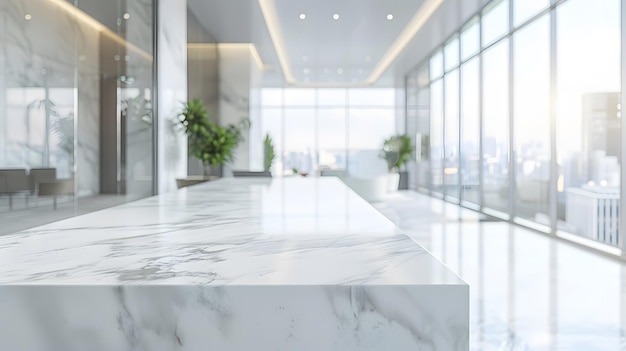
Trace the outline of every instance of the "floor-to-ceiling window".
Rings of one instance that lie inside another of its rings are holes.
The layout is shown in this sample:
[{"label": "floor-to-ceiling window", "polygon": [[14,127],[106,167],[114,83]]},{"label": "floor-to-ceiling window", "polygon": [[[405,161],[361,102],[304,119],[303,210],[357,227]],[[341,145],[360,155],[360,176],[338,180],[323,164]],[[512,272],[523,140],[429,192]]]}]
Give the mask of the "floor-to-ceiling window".
[{"label": "floor-to-ceiling window", "polygon": [[509,212],[509,95],[509,82],[508,78],[509,66],[509,57],[508,38],[501,41],[484,51],[482,55],[483,65],[483,82],[482,99],[483,111],[482,115],[483,121],[482,126],[482,153],[483,183],[482,187],[484,202],[484,207],[505,213]]},{"label": "floor-to-ceiling window", "polygon": [[459,184],[459,82],[459,39],[455,37],[447,43],[444,49],[444,64],[446,72],[444,76],[444,162],[443,166],[444,178],[445,194],[450,201],[454,202],[458,202],[460,197]]},{"label": "floor-to-ceiling window", "polygon": [[515,193],[514,214],[519,217],[550,226],[549,213],[549,187],[551,160],[550,128],[550,20],[548,15],[544,15],[515,33],[513,37],[513,54],[514,70],[512,79],[513,85],[513,123],[512,127],[514,132],[513,155],[513,161],[515,169]]},{"label": "floor-to-ceiling window", "polygon": [[416,89],[428,93],[430,192],[436,195],[495,216],[558,235],[571,233],[615,246],[621,245],[620,224],[621,131],[621,31],[621,1],[566,0],[557,2],[546,0],[494,0],[486,5],[448,38],[424,62],[429,68],[429,86]]},{"label": "floor-to-ceiling window", "polygon": [[595,1],[581,0],[569,0],[556,8],[557,28],[557,60],[556,133],[558,170],[558,229],[610,244],[617,244],[619,214],[618,209],[621,164],[620,143],[621,138],[619,101],[620,89],[620,0]]},{"label": "floor-to-ceiling window", "polygon": [[365,177],[383,174],[387,172],[385,161],[379,156],[384,140],[395,134],[395,90],[388,88],[349,89],[329,88],[310,89],[300,88],[264,88],[261,95],[261,103],[262,109],[260,125],[251,128],[261,128],[263,135],[269,134],[272,139],[277,157],[272,166],[272,171],[274,175],[305,174],[318,174],[326,170],[342,171],[356,177]]}]

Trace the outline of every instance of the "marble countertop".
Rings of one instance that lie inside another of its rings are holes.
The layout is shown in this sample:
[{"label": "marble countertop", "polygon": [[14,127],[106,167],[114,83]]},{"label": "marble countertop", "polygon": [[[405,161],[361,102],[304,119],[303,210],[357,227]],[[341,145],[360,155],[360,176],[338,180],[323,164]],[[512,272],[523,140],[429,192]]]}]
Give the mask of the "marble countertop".
[{"label": "marble countertop", "polygon": [[295,178],[226,178],[190,187],[6,236],[0,237],[0,284],[7,285],[321,285],[444,285],[466,284],[406,235],[400,233],[396,226],[336,178]]}]

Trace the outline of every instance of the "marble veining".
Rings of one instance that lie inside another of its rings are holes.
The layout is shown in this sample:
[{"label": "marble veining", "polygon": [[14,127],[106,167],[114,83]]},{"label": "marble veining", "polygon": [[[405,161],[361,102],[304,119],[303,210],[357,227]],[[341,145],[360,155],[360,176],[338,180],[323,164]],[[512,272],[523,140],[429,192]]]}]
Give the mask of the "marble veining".
[{"label": "marble veining", "polygon": [[216,285],[268,283],[272,285],[302,284],[463,284],[460,280],[436,261],[414,241],[399,233],[393,224],[335,179],[277,179],[265,184],[254,181],[230,178],[142,200],[0,238],[0,283],[21,284],[212,284]]}]

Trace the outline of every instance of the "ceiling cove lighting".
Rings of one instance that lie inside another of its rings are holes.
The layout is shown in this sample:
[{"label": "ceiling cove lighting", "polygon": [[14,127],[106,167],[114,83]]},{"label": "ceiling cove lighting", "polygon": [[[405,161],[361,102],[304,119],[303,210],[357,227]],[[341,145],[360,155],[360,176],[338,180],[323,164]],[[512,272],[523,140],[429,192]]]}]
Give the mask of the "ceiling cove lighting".
[{"label": "ceiling cove lighting", "polygon": [[216,48],[228,50],[229,49],[245,49],[249,50],[253,60],[254,60],[258,68],[262,71],[266,70],[267,66],[263,62],[257,50],[255,45],[250,43],[203,43],[188,43],[186,48],[193,50],[203,50],[210,49],[212,50]]},{"label": "ceiling cove lighting", "polygon": [[370,85],[376,82],[384,72],[393,62],[407,46],[411,40],[439,7],[443,2],[443,0],[426,0],[419,9],[383,57],[379,62],[366,81]]},{"label": "ceiling cove lighting", "polygon": [[278,25],[278,17],[274,0],[259,0],[259,4],[271,38],[273,43],[286,81],[290,84],[295,84],[296,81],[291,70],[289,61],[287,57],[283,38]]},{"label": "ceiling cove lighting", "polygon": [[374,84],[406,47],[414,36],[424,25],[427,21],[440,6],[444,0],[426,0],[421,6],[375,67],[369,76],[365,81],[355,83],[327,82],[314,82],[304,83],[296,81],[293,74],[289,60],[287,56],[284,41],[280,29],[275,0],[258,0],[262,13],[276,51],[286,82],[292,86],[313,87],[351,87],[368,86]]},{"label": "ceiling cove lighting", "polygon": [[54,4],[76,19],[85,24],[104,34],[130,50],[150,61],[153,61],[153,56],[123,38],[78,8],[64,0],[49,0],[47,1]]}]

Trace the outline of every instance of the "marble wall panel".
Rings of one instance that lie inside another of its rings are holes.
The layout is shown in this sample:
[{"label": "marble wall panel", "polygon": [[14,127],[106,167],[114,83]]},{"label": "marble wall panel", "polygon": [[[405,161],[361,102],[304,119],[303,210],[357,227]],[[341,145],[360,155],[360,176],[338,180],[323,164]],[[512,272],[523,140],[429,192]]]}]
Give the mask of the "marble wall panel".
[{"label": "marble wall panel", "polygon": [[[241,120],[250,118],[249,110],[250,106],[250,71],[251,67],[250,63],[252,58],[248,44],[219,44],[218,48],[220,64],[219,69],[220,84],[219,123],[223,126],[231,124],[238,124]],[[232,176],[232,170],[249,170],[249,138],[247,138],[239,144],[235,151],[235,160],[231,163],[224,166],[224,176]]]},{"label": "marble wall panel", "polygon": [[186,177],[187,171],[187,140],[182,128],[179,124],[177,116],[187,98],[187,5],[185,0],[160,0],[158,4],[158,10],[159,24],[157,37],[158,45],[158,140],[158,192],[161,193],[176,190],[176,178]]},{"label": "marble wall panel", "polygon": [[[204,27],[197,18],[192,11],[188,10],[188,92],[189,100],[198,98],[202,100],[208,112],[209,116],[212,120],[217,121],[218,117],[219,95],[219,70],[217,45],[215,39]],[[188,175],[201,175],[205,173],[201,161],[191,155],[188,159]]]}]

